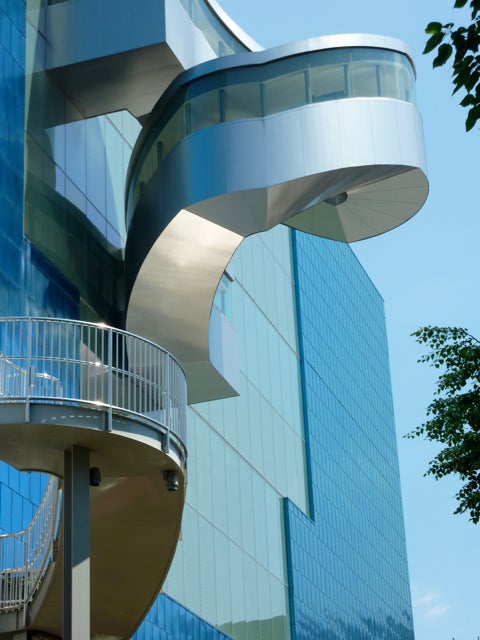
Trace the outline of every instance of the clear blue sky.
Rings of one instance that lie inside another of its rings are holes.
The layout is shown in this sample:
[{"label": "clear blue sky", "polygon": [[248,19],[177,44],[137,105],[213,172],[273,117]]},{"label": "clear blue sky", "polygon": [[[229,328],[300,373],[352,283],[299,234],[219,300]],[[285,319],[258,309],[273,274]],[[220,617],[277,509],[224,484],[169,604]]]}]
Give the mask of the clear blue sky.
[{"label": "clear blue sky", "polygon": [[476,640],[480,635],[480,525],[474,526],[466,516],[454,516],[456,483],[447,479],[439,482],[423,477],[427,462],[436,454],[432,446],[420,440],[406,440],[401,436],[424,421],[426,408],[432,397],[435,379],[434,371],[416,362],[421,352],[409,333],[426,324],[464,326],[480,337],[479,289],[480,259],[480,223],[478,190],[480,139],[478,129],[466,134],[464,127],[466,111],[458,105],[459,98],[452,96],[448,70],[431,70],[432,56],[421,56],[425,41],[424,27],[431,20],[462,19],[467,13],[451,8],[454,0],[404,0],[400,2],[373,0],[338,0],[334,2],[307,0],[219,0],[226,12],[250,35],[265,47],[331,33],[371,33],[398,37],[410,45],[416,62],[418,103],[423,117],[430,183],[430,194],[427,203],[416,217],[398,229],[381,237],[354,245],[355,251],[385,300],[401,471],[412,596],[417,640]]}]

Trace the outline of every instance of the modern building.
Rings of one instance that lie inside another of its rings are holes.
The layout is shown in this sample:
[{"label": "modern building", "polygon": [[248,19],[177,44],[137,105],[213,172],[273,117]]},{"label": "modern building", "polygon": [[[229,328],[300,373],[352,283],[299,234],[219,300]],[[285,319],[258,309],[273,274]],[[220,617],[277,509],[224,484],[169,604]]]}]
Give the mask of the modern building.
[{"label": "modern building", "polygon": [[410,52],[400,40],[360,35],[322,37],[263,51],[211,0],[0,0],[0,532],[0,638],[183,640],[414,640],[387,349],[382,299],[346,243],[388,231],[416,213],[428,195],[421,121],[415,102],[415,74]]}]

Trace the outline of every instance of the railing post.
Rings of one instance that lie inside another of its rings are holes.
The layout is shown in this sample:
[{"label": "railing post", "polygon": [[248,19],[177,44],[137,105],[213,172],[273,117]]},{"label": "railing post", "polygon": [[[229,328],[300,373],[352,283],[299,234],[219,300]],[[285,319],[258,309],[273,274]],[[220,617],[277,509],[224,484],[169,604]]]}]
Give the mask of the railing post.
[{"label": "railing post", "polygon": [[166,373],[165,378],[165,396],[166,400],[165,415],[165,423],[169,430],[170,429],[171,423],[171,398],[172,394],[171,383],[171,365],[170,356],[165,357],[165,369]]},{"label": "railing post", "polygon": [[31,361],[32,339],[32,320],[28,318],[27,323],[27,353],[26,372],[25,383],[26,387],[25,392],[25,421],[26,423],[30,422],[30,406],[31,384],[31,377],[32,373],[31,368]]},{"label": "railing post", "polygon": [[108,373],[107,384],[107,400],[108,404],[107,417],[107,431],[112,431],[112,426],[113,418],[112,413],[113,391],[113,339],[112,330],[110,327],[108,330],[108,352],[107,359],[108,357],[107,369]]},{"label": "railing post", "polygon": [[29,547],[30,549],[29,540],[29,529],[27,528],[25,535],[26,539],[25,544],[25,556],[24,560],[25,568],[25,572],[23,588],[23,623],[26,627],[27,619],[27,606],[29,595],[29,588],[30,584],[29,577]]}]

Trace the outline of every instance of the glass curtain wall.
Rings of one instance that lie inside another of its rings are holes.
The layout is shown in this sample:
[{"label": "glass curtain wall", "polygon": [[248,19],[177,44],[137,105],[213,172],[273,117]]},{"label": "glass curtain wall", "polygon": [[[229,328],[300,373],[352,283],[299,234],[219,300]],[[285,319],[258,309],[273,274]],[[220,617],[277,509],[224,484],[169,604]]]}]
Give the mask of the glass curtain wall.
[{"label": "glass curtain wall", "polygon": [[223,298],[239,337],[241,384],[240,397],[192,406],[190,411],[188,437],[189,459],[189,481],[181,540],[165,586],[166,593],[234,639],[260,638],[270,640],[289,639],[288,601],[282,499],[286,494],[305,512],[308,505],[301,398],[299,362],[289,230],[283,227],[245,240],[228,267],[229,278]]},{"label": "glass curtain wall", "polygon": [[414,640],[410,595],[386,334],[382,299],[348,246],[293,231],[305,414],[305,421],[311,473],[312,511],[310,520],[288,499],[285,507],[293,637],[305,640],[379,640]]},{"label": "glass curtain wall", "polygon": [[[132,148],[140,129],[138,122],[125,111],[85,120],[45,72],[46,40],[42,32],[38,0],[28,0],[26,36],[27,48],[26,117],[26,172],[24,229],[26,236],[71,296],[76,297],[77,312],[68,316],[89,320],[101,320],[121,327],[124,321],[123,268],[123,254],[125,243],[124,198],[125,176]],[[58,308],[55,316],[64,317]]]},{"label": "glass curtain wall", "polygon": [[[23,118],[25,99],[25,2],[11,2],[0,0],[0,22],[1,26],[0,59],[3,65],[0,74],[0,130],[0,208],[2,219],[0,230],[0,315],[22,315],[28,313],[34,297],[31,285],[33,276],[38,275],[38,289],[44,294],[44,281],[35,264],[30,261],[30,249],[23,239],[22,232],[23,204],[24,124]],[[39,474],[22,473],[0,461],[0,534],[23,530],[32,519],[46,484],[46,478]]]}]

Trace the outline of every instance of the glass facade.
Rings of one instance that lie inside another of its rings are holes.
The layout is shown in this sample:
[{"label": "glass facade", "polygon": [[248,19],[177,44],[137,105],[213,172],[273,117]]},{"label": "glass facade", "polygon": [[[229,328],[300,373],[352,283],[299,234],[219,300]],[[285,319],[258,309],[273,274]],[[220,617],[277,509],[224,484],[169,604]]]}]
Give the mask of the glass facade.
[{"label": "glass facade", "polygon": [[[43,295],[44,306],[48,304],[45,294],[46,277],[39,260],[24,241],[22,234],[24,144],[25,66],[25,3],[20,1],[0,0],[0,212],[2,223],[0,227],[0,315],[22,315],[28,313],[36,297],[32,290],[31,284],[35,279],[37,291]],[[30,523],[46,485],[46,477],[40,474],[21,473],[0,461],[0,534],[24,529]]]},{"label": "glass facade", "polygon": [[[239,332],[242,357],[242,388],[239,398],[199,405],[191,409],[189,435],[189,485],[182,537],[165,588],[167,594],[235,639],[350,640],[413,640],[413,631],[383,306],[381,298],[348,246],[277,228],[267,234],[251,238],[240,247],[227,271],[231,275],[232,321]],[[161,616],[157,625],[160,633],[166,632]]]},{"label": "glass facade", "polygon": [[[290,640],[375,640],[412,640],[413,634],[382,300],[348,248],[282,228],[247,239],[236,253],[221,284],[215,303],[237,330],[240,359],[240,396],[190,407],[188,421],[189,481],[181,538],[164,590],[134,637],[138,640]],[[43,316],[102,321],[121,327],[124,322],[124,252],[126,237],[124,198],[126,170],[141,125],[125,111],[86,120],[45,74],[46,47],[39,0],[0,0],[0,315],[5,316]],[[224,85],[209,87],[204,78],[188,96],[190,131],[218,121],[275,113],[294,105],[347,96],[391,95],[413,101],[411,65],[406,58],[357,51],[346,58],[297,58],[274,69],[272,63],[260,71],[239,69],[224,77]],[[29,523],[47,482],[44,475],[21,473],[0,462],[0,533],[20,530]],[[181,3],[218,45],[219,55],[242,49],[227,32],[218,31],[204,2]],[[165,136],[167,149],[187,133],[184,104],[157,134]],[[165,150],[155,147],[153,168]]]},{"label": "glass facade", "polygon": [[[140,130],[138,122],[125,111],[85,120],[45,72],[46,38],[36,0],[27,0],[28,17],[26,36],[26,92],[25,199],[24,232],[31,244],[58,274],[56,278],[68,284],[71,296],[75,297],[77,309],[59,310],[50,315],[96,321],[101,320],[120,327],[124,323],[123,269],[123,254],[125,243],[124,194],[125,176],[133,145]],[[40,310],[32,310],[31,315],[42,315]]]},{"label": "glass facade", "polygon": [[232,321],[238,332],[241,376],[240,397],[196,405],[190,409],[188,436],[189,462],[189,481],[182,536],[173,565],[165,585],[165,592],[234,639],[261,638],[272,640],[289,637],[288,591],[284,547],[282,497],[288,494],[302,510],[307,510],[307,491],[300,381],[290,234],[286,228],[277,228],[267,234],[252,237],[245,241],[229,265]]},{"label": "glass facade", "polygon": [[312,511],[310,520],[288,499],[285,505],[286,536],[292,619],[292,638],[296,640],[371,639],[412,640],[413,630],[389,370],[382,300],[348,246],[293,232],[294,260],[297,285],[297,305],[300,331],[301,361]]},{"label": "glass facade", "polygon": [[0,179],[0,207],[2,218],[0,230],[0,250],[2,257],[0,265],[0,312],[4,314],[13,314],[22,313],[27,304],[24,275],[27,262],[26,250],[22,237],[24,132],[23,118],[25,99],[24,79],[25,75],[25,6],[20,2],[14,3],[3,0],[0,4],[0,31],[1,35],[0,50],[0,160],[1,164]]},{"label": "glass facade", "polygon": [[164,594],[158,598],[150,610],[143,624],[135,635],[135,640],[230,640],[227,636],[207,622],[203,620],[187,609]]}]

